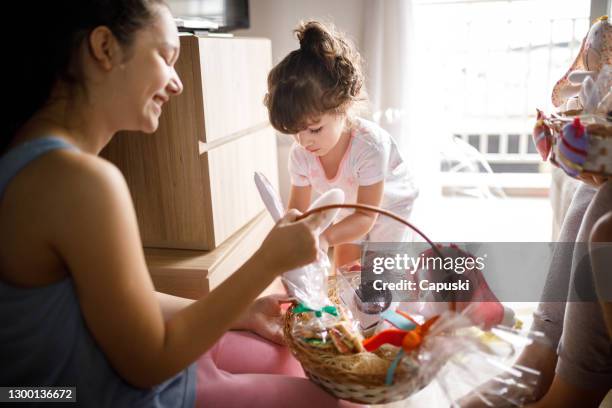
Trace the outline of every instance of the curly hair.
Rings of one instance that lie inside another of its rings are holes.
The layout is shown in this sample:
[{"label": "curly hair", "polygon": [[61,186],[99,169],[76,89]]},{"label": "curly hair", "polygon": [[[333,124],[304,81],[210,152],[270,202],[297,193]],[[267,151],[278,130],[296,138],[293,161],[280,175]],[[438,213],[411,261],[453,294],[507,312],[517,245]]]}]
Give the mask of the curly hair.
[{"label": "curly hair", "polygon": [[365,100],[365,93],[362,89],[364,80],[362,72],[360,55],[346,37],[335,30],[333,26],[314,21],[302,23],[294,30],[301,47],[293,51],[271,70],[268,76],[268,91],[263,102],[268,109],[270,124],[281,133],[294,134],[306,128],[308,123],[329,112],[340,114],[348,112],[355,102]]}]

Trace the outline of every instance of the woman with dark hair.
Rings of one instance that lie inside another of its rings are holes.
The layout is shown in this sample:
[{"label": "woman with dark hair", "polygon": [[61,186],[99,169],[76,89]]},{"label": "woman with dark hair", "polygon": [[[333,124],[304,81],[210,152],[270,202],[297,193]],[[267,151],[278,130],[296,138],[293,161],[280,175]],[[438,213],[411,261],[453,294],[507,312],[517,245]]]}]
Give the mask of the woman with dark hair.
[{"label": "woman with dark hair", "polygon": [[[256,298],[280,273],[314,261],[317,253],[316,219],[295,222],[298,212],[291,212],[273,228],[255,255],[214,291],[197,302],[155,292],[146,266],[131,198],[122,174],[111,164],[97,155],[118,130],[155,131],[163,104],[183,90],[174,66],[179,54],[179,37],[168,8],[159,0],[63,0],[16,4],[19,9],[4,25],[5,55],[11,58],[5,65],[5,92],[12,100],[4,109],[0,163],[0,321],[0,386],[75,386],[77,402],[83,406],[132,406],[185,407],[194,405],[229,406],[259,405],[334,406],[339,402],[305,379],[299,366],[286,349],[253,334],[226,333],[230,328],[248,330],[274,341],[280,341],[280,297]],[[27,27],[14,26],[26,20]]]}]

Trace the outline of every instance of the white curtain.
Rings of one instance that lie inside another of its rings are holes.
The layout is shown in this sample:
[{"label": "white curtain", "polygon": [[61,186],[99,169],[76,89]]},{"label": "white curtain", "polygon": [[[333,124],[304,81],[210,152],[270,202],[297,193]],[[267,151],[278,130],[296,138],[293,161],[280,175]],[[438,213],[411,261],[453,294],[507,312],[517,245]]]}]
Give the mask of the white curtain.
[{"label": "white curtain", "polygon": [[402,146],[407,145],[409,140],[408,126],[410,118],[412,72],[413,36],[412,11],[412,0],[369,0],[365,2],[364,15],[363,55],[365,64],[366,85],[370,100],[374,119],[393,135]]},{"label": "white curtain", "polygon": [[418,60],[417,41],[414,28],[414,7],[413,0],[366,0],[364,7],[364,27],[362,47],[362,53],[365,63],[366,84],[372,109],[373,119],[389,132],[398,143],[415,177],[421,191],[421,198],[436,191],[438,169],[436,147],[426,132],[427,117],[433,112],[419,103],[419,93],[427,90],[417,77],[426,74],[426,68]]}]

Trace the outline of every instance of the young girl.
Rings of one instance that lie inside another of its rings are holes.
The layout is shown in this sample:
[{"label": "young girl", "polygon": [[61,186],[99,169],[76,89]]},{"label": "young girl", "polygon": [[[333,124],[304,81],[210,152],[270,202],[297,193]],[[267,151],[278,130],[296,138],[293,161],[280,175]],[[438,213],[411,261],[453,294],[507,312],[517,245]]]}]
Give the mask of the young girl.
[{"label": "young girl", "polygon": [[[322,193],[332,188],[340,188],[345,192],[346,202],[381,206],[404,217],[410,216],[413,202],[418,194],[406,165],[393,138],[376,124],[355,116],[353,112],[357,103],[365,99],[362,90],[363,79],[359,55],[344,37],[325,25],[313,21],[301,25],[295,30],[301,47],[293,51],[271,70],[268,79],[268,93],[265,99],[272,125],[281,132],[294,135],[296,141],[290,150],[289,169],[292,184],[288,208],[305,212],[311,201],[312,192]],[[369,212],[347,210],[340,213],[338,221],[320,236],[322,246],[334,246],[334,265],[340,266],[359,258],[361,241],[388,242],[400,242],[406,237],[406,228],[386,217],[379,217]]]},{"label": "young girl", "polygon": [[131,198],[122,174],[110,163],[96,156],[119,129],[154,132],[164,103],[182,91],[182,84],[173,67],[179,55],[179,35],[167,6],[160,0],[62,0],[39,3],[15,15],[27,15],[31,27],[45,27],[45,33],[4,24],[5,55],[12,60],[6,64],[4,94],[11,99],[3,114],[0,177],[0,385],[9,387],[40,386],[77,387],[73,395],[80,406],[118,407],[267,406],[337,406],[342,404],[303,377],[302,369],[286,349],[251,333],[224,333],[230,329],[250,330],[279,343],[281,318],[280,297],[255,298],[280,273],[314,261],[317,252],[316,219],[294,222],[297,212],[291,212],[273,228],[256,254],[214,291],[197,302],[155,292],[147,270]]}]

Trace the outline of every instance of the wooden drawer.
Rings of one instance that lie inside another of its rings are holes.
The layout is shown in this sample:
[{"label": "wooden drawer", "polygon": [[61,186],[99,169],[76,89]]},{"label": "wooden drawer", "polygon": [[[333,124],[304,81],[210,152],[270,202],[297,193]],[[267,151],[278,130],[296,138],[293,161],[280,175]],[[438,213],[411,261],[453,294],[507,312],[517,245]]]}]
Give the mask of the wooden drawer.
[{"label": "wooden drawer", "polygon": [[124,172],[133,197],[144,245],[148,247],[212,250],[254,218],[264,208],[253,182],[253,171],[261,171],[278,187],[277,155],[275,133],[269,124],[263,101],[266,90],[266,78],[271,65],[270,40],[245,38],[202,38],[190,35],[181,37],[181,54],[175,67],[184,85],[184,92],[167,103],[161,116],[158,130],[152,135],[135,132],[123,132],[115,137],[101,154],[114,163]]},{"label": "wooden drawer", "polygon": [[194,299],[198,299],[218,286],[236,271],[259,247],[261,243],[274,224],[271,218],[267,212],[262,212],[249,223],[234,234],[217,248],[211,251],[201,251],[151,248],[145,248],[146,261],[156,290],[173,295]]}]

